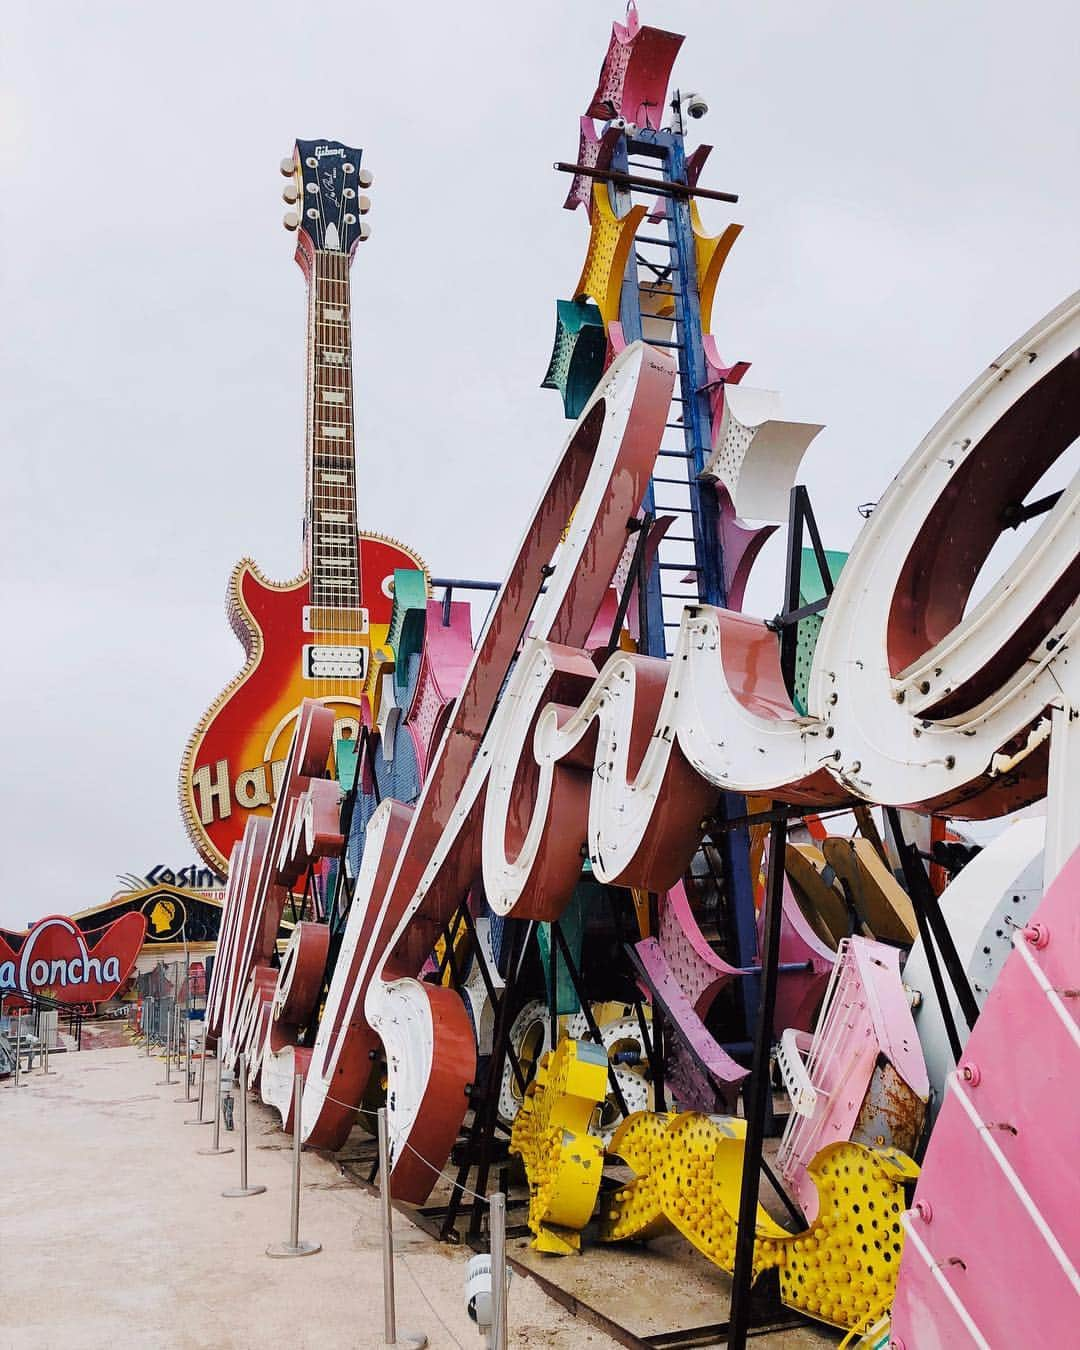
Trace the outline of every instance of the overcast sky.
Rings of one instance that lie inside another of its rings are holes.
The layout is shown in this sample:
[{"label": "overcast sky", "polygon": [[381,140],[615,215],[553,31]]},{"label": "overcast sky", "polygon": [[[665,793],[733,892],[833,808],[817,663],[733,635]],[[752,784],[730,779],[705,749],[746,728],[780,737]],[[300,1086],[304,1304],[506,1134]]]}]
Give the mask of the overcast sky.
[{"label": "overcast sky", "polygon": [[[360,144],[375,175],[372,233],[353,266],[360,522],[413,544],[436,573],[498,578],[566,433],[558,395],[538,388],[550,351],[556,298],[570,296],[585,251],[586,216],[560,210],[567,183],[550,165],[569,158],[619,6],[600,0],[523,3],[136,3],[8,0],[2,56],[3,346],[0,379],[5,476],[0,571],[5,632],[0,923],[97,904],[117,887],[116,874],[193,860],[176,805],[177,764],[195,721],[242,661],[222,611],[225,582],[236,559],[250,553],[272,578],[298,571],[303,488],[304,292],[281,215],[279,161],[299,134]],[[857,503],[876,498],[922,435],[978,370],[1077,285],[1080,13],[1074,4],[923,0],[904,4],[650,1],[642,20],[687,34],[674,78],[706,95],[712,111],[692,131],[716,146],[704,183],[742,194],[737,208],[706,203],[707,224],[745,223],[720,285],[714,321],[724,356],[754,362],[747,383],[783,390],[787,416],[826,423],[803,467],[829,545],[846,548],[858,527]],[[771,614],[779,604],[769,567],[750,598]]]}]

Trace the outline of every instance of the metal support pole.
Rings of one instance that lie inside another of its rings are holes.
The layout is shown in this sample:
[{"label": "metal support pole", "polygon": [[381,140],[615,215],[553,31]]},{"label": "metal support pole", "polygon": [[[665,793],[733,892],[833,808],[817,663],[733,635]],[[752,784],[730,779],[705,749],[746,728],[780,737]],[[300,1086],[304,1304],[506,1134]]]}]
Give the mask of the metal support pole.
[{"label": "metal support pole", "polygon": [[765,1116],[769,1105],[770,1083],[770,1056],[777,987],[787,827],[783,820],[772,824],[769,847],[766,910],[764,918],[761,986],[749,1088],[746,1094],[746,1130],[727,1346],[729,1350],[745,1350],[750,1321],[756,1218]]},{"label": "metal support pole", "polygon": [[689,186],[685,183],[667,178],[659,179],[637,176],[624,172],[575,163],[555,162],[553,166],[556,171],[587,177],[594,180],[607,181],[622,189],[636,188],[658,196],[708,199],[734,203],[739,200],[738,194]]},{"label": "metal support pole", "polygon": [[171,1061],[174,1037],[175,1007],[168,1015],[165,1038],[166,1060],[166,1076],[164,1080],[159,1080],[158,1086],[171,1086]]},{"label": "metal support pole", "polygon": [[209,1121],[203,1119],[203,1110],[205,1083],[205,1075],[207,1052],[206,1047],[205,1026],[204,1031],[200,1057],[199,1086],[197,1101],[198,1105],[196,1118],[188,1120],[184,1124],[194,1124],[199,1125],[209,1123]]},{"label": "metal support pole", "polygon": [[215,1103],[213,1142],[211,1147],[196,1150],[200,1155],[213,1155],[226,1153],[234,1151],[232,1146],[221,1147],[220,1142],[220,1129],[222,1109],[222,1061],[219,1047],[219,1052],[216,1058],[217,1065]]},{"label": "metal support pole", "polygon": [[938,1003],[944,1028],[954,1063],[959,1065],[963,1049],[952,1006],[926,914],[922,905],[912,898],[912,905],[927,962],[927,966]]},{"label": "metal support pole", "polygon": [[397,1331],[394,1274],[393,1211],[390,1187],[390,1157],[387,1122],[385,1108],[379,1108],[377,1115],[377,1127],[379,1162],[380,1201],[383,1235],[384,1343],[388,1346],[406,1347],[410,1350],[422,1350],[427,1344],[427,1337],[422,1333]]},{"label": "metal support pole", "polygon": [[294,1079],[293,1128],[293,1173],[292,1180],[290,1237],[287,1242],[268,1245],[265,1252],[268,1256],[278,1258],[307,1256],[321,1251],[321,1243],[299,1238],[299,1225],[302,1143],[302,1114],[303,1074],[297,1073]]},{"label": "metal support pole", "polygon": [[652,1056],[651,1060],[654,1090],[654,1107],[657,1112],[665,1112],[665,1073],[664,1058],[666,1049],[663,1016],[663,1012],[657,999],[653,1006],[652,1031]]},{"label": "metal support pole", "polygon": [[248,1181],[248,1144],[247,1121],[247,1100],[248,1096],[246,1055],[242,1052],[238,1055],[238,1066],[237,1077],[240,1102],[240,1186],[236,1188],[229,1188],[223,1191],[222,1195],[227,1198],[240,1198],[266,1192],[266,1186],[259,1184],[251,1186]]},{"label": "metal support pole", "polygon": [[14,1087],[18,1088],[20,1085],[21,1042],[21,1035],[22,1015],[21,1010],[16,1015],[16,1046],[14,1076]]},{"label": "metal support pole", "polygon": [[[960,1010],[970,1030],[974,1028],[980,1010],[965,969],[960,959],[952,937],[915,846],[905,840],[896,808],[888,807],[885,812],[900,859],[905,881],[928,956],[928,966],[933,962],[931,934],[936,941],[945,970],[952,984]],[[943,998],[938,990],[939,1003],[946,1028],[951,1017],[951,1001]],[[924,922],[930,932],[924,935]]]},{"label": "metal support pole", "polygon": [[[800,487],[796,485],[791,488],[789,496],[789,513],[784,601],[784,612],[789,615],[798,609],[800,596],[804,522],[803,503]],[[784,626],[780,636],[781,672],[787,689],[793,692],[796,668],[798,631],[795,623]]]},{"label": "metal support pole", "polygon": [[384,1305],[384,1338],[386,1345],[393,1346],[396,1342],[396,1318],[394,1276],[393,1233],[393,1212],[389,1180],[390,1168],[387,1122],[385,1108],[379,1108],[377,1114],[380,1195],[383,1225],[383,1283]]},{"label": "metal support pole", "polygon": [[[190,1104],[191,1100],[191,1027],[189,1009],[178,1011],[178,1021],[182,1023],[183,1033],[182,1037],[184,1058],[184,1095],[175,1099]],[[178,1043],[178,1067],[180,1060],[180,1049]]]},{"label": "metal support pole", "polygon": [[491,1254],[492,1306],[492,1350],[507,1350],[508,1340],[506,1239],[506,1220],[505,1197],[500,1190],[488,1195]]},{"label": "metal support pole", "polygon": [[143,1014],[144,1028],[146,1039],[146,1056],[150,1058],[151,1050],[151,1012],[153,1001],[152,996],[148,996],[144,999],[143,1008]]}]

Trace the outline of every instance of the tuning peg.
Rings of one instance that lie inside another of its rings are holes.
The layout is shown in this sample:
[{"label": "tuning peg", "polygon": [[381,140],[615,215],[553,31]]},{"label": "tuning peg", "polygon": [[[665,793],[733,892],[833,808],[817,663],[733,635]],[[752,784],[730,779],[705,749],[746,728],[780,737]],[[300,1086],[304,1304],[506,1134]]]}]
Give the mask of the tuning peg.
[{"label": "tuning peg", "polygon": [[366,188],[370,187],[374,181],[373,176],[370,170],[363,168],[359,168],[357,175],[357,179],[359,186]]},{"label": "tuning peg", "polygon": [[299,225],[299,215],[294,211],[289,211],[284,214],[283,221],[283,225],[289,232],[296,231]]},{"label": "tuning peg", "polygon": [[294,175],[296,170],[295,157],[292,155],[282,159],[279,166],[281,174],[285,177],[290,177]]},{"label": "tuning peg", "polygon": [[371,225],[365,221],[361,221],[358,226],[357,231],[358,240],[363,241],[369,238],[371,234]]},{"label": "tuning peg", "polygon": [[357,197],[357,212],[362,215],[367,213],[371,208],[371,199],[365,195],[361,194]]},{"label": "tuning peg", "polygon": [[297,201],[299,196],[299,192],[294,181],[287,184],[282,193],[282,198],[286,203],[291,205]]}]

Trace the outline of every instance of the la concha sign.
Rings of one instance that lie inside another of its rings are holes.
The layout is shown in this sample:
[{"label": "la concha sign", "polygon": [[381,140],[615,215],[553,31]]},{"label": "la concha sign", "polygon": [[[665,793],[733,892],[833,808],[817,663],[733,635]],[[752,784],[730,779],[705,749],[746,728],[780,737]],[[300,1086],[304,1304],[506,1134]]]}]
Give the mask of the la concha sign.
[{"label": "la concha sign", "polygon": [[146,919],[141,913],[128,913],[97,933],[85,934],[71,918],[55,915],[44,918],[31,927],[15,949],[0,937],[0,990],[29,995],[39,994],[65,1004],[82,1004],[104,1001],[116,993],[132,971],[145,937]]}]

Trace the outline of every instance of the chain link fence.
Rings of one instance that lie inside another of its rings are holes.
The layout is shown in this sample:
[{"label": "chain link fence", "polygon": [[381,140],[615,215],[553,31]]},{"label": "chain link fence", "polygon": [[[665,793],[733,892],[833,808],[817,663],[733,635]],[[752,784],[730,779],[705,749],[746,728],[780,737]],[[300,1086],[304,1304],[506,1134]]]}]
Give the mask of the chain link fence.
[{"label": "chain link fence", "polygon": [[203,964],[180,959],[172,962],[158,962],[156,966],[138,975],[134,981],[136,1024],[141,1035],[149,1034],[151,1042],[164,1043],[174,1032],[174,1014],[178,1007],[181,1013],[181,1026],[187,1025],[189,1038],[195,1033],[201,1042],[201,1025],[205,1012],[208,971]]}]

